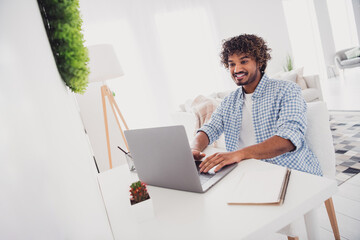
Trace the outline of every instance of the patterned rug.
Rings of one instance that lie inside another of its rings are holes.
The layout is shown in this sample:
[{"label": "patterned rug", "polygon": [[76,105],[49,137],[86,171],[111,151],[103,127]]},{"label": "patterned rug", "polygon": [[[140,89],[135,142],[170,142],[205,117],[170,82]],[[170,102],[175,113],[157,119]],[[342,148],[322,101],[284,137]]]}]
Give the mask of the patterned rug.
[{"label": "patterned rug", "polygon": [[330,111],[330,122],[334,145],[335,149],[336,161],[336,178],[339,186],[343,183],[360,172],[360,112],[340,112]]}]

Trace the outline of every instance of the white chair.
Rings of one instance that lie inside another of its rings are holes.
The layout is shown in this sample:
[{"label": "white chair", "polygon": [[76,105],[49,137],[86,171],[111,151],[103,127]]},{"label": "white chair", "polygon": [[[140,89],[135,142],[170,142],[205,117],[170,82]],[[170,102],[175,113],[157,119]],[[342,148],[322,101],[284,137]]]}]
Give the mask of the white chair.
[{"label": "white chair", "polygon": [[[330,126],[328,110],[326,104],[321,101],[308,103],[307,120],[307,131],[305,137],[310,148],[318,158],[323,172],[323,176],[331,179],[335,179],[335,154]],[[332,198],[329,198],[325,203],[326,208],[333,231],[334,236],[336,240],[340,240],[340,236],[333,204]],[[317,218],[315,209],[304,216],[306,228],[308,232],[308,236],[316,236]],[[298,228],[295,223],[294,223],[281,230],[280,232],[287,235],[289,240],[293,240],[298,239]]]}]

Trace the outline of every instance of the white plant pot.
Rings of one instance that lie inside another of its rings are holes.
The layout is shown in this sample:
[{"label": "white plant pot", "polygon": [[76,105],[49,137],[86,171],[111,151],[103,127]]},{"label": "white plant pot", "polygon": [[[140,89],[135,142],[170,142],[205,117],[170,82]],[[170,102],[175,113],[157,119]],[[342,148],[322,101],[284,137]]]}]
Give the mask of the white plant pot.
[{"label": "white plant pot", "polygon": [[131,211],[130,211],[132,215],[137,222],[141,222],[148,221],[154,218],[155,217],[153,203],[151,198],[136,204],[130,206]]}]

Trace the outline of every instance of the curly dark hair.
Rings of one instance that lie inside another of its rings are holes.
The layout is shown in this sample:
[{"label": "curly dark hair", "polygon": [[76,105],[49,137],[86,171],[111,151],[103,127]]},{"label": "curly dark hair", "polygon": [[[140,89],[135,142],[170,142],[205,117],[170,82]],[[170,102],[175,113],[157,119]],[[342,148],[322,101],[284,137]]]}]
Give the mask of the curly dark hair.
[{"label": "curly dark hair", "polygon": [[270,53],[271,49],[267,46],[265,41],[262,38],[252,34],[243,34],[238,36],[237,36],[223,41],[222,50],[220,55],[222,64],[227,68],[229,68],[228,59],[230,55],[236,54],[240,54],[244,53],[249,55],[254,58],[256,62],[260,65],[260,71],[263,75],[267,65],[267,61],[271,59]]}]

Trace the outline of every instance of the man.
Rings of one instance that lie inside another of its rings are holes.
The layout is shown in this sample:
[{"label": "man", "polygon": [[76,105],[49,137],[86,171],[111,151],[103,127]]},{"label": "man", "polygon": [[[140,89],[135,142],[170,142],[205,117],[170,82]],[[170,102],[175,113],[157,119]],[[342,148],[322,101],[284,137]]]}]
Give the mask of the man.
[{"label": "man", "polygon": [[224,42],[220,60],[229,71],[234,82],[239,88],[228,95],[221,103],[212,116],[209,122],[199,129],[192,144],[192,152],[196,161],[206,157],[202,151],[216,140],[224,133],[227,152],[214,154],[204,159],[200,166],[200,172],[207,172],[214,167],[216,173],[224,166],[247,159],[257,159],[318,175],[323,175],[317,158],[311,151],[305,141],[306,121],[306,104],[301,94],[300,88],[294,83],[287,81],[269,79],[265,73],[267,62],[271,57],[269,53],[271,50],[262,38],[252,35],[244,34],[230,39]]}]

